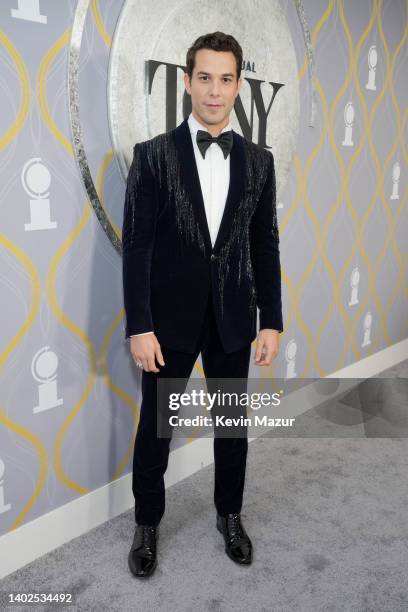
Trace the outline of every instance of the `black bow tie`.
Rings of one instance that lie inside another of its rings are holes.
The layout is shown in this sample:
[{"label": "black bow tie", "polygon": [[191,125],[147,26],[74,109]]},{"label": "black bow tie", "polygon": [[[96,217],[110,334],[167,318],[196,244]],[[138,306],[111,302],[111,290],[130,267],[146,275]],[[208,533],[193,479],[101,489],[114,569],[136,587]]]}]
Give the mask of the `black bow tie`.
[{"label": "black bow tie", "polygon": [[196,141],[202,156],[205,160],[205,155],[208,147],[213,143],[217,143],[221,148],[223,152],[224,158],[226,159],[232,148],[233,142],[232,130],[227,131],[220,133],[218,137],[213,137],[208,131],[198,130],[196,136]]}]

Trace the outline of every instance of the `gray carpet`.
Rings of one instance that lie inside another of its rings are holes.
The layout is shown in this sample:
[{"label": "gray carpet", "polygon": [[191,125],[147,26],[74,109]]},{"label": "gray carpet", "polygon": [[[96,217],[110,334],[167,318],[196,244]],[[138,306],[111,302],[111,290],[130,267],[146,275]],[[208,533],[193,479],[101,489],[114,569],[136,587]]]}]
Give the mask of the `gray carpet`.
[{"label": "gray carpet", "polygon": [[[213,482],[213,465],[168,489],[166,500],[166,512],[160,526],[159,564],[154,576],[144,581],[133,577],[128,570],[127,557],[134,530],[133,511],[129,511],[39,559],[0,581],[0,591],[14,589],[74,592],[78,603],[70,610],[126,611],[215,611],[246,610],[282,612],[408,612],[408,480],[408,440],[403,438],[380,439],[342,438],[261,438],[249,444],[247,475],[242,519],[254,545],[254,561],[250,567],[237,566],[225,554],[221,534],[215,529],[215,514],[212,500]],[[380,375],[408,378],[408,360]],[[51,609],[38,606],[34,610]]]}]

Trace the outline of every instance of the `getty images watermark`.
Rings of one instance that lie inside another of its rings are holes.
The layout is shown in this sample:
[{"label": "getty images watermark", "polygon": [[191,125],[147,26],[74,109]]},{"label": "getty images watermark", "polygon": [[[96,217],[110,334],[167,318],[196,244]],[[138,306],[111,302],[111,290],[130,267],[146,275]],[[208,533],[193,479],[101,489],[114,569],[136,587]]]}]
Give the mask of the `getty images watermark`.
[{"label": "getty images watermark", "polygon": [[179,426],[196,427],[200,426],[221,427],[257,426],[286,427],[293,425],[296,418],[272,417],[265,414],[252,416],[236,415],[227,416],[224,409],[239,406],[249,408],[254,411],[258,410],[263,407],[279,406],[281,402],[280,394],[284,391],[272,393],[241,393],[238,397],[237,393],[218,391],[214,393],[208,393],[202,389],[198,390],[194,389],[189,393],[170,393],[168,406],[170,410],[177,411],[183,406],[202,408],[208,412],[214,413],[216,408],[221,410],[221,414],[217,413],[213,416],[198,414],[192,417],[182,417],[177,414],[169,415],[169,422],[170,426]]},{"label": "getty images watermark", "polygon": [[157,377],[157,437],[257,437],[261,435],[272,437],[406,437],[408,433],[408,378],[371,378],[367,379],[335,378],[248,378],[194,378],[186,379]]}]

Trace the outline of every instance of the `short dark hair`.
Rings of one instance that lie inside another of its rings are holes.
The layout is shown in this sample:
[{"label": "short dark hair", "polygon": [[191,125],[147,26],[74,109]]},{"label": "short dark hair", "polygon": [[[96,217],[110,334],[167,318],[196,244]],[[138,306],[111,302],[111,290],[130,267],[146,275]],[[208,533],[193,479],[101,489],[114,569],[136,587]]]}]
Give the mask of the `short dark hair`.
[{"label": "short dark hair", "polygon": [[236,60],[237,74],[237,81],[240,78],[243,56],[242,48],[236,39],[231,35],[218,31],[205,34],[196,39],[193,44],[188,50],[186,56],[186,67],[190,80],[191,80],[192,75],[195,64],[195,55],[198,50],[203,49],[210,49],[216,51],[231,51],[234,55]]}]

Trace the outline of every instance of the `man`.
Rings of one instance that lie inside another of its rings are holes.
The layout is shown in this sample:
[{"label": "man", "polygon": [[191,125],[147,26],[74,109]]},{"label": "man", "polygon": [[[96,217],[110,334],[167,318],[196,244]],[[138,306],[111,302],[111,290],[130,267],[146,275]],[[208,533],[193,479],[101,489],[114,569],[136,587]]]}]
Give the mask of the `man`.
[{"label": "man", "polygon": [[[164,474],[167,468],[170,438],[157,436],[157,381],[158,377],[188,379],[200,352],[206,378],[247,378],[252,342],[257,335],[255,365],[268,366],[279,351],[279,334],[282,330],[281,283],[274,160],[272,153],[247,140],[231,129],[229,118],[241,86],[242,49],[235,38],[220,31],[198,37],[187,53],[184,83],[192,104],[192,113],[175,129],[135,145],[127,182],[122,236],[124,301],[126,314],[126,338],[130,338],[130,351],[137,365],[142,368],[142,403],[134,450],[132,487],[135,500],[135,534],[128,561],[131,572],[138,577],[151,576],[157,565],[158,526],[165,509]],[[223,534],[226,554],[237,563],[248,564],[252,561],[252,543],[242,524],[241,513],[248,442],[245,436],[237,438],[214,438],[216,527]],[[257,305],[260,310],[260,332],[256,335]]]}]

